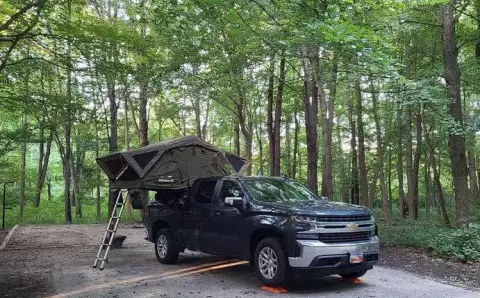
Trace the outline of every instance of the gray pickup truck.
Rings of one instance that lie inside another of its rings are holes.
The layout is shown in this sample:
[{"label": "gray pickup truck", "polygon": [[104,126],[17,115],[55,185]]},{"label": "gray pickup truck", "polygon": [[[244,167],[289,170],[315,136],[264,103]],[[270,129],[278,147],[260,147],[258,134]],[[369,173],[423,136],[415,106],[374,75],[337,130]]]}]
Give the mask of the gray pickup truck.
[{"label": "gray pickup truck", "polygon": [[149,241],[155,243],[155,253],[159,262],[168,264],[175,263],[180,253],[187,249],[215,255],[246,260],[254,267],[261,282],[270,286],[283,286],[295,277],[306,278],[337,274],[349,278],[362,276],[378,262],[379,242],[376,235],[374,219],[369,209],[359,206],[329,201],[317,196],[301,185],[291,180],[281,178],[228,176],[197,179],[189,189],[184,191],[167,191],[160,194],[157,200],[148,204],[145,220]]}]

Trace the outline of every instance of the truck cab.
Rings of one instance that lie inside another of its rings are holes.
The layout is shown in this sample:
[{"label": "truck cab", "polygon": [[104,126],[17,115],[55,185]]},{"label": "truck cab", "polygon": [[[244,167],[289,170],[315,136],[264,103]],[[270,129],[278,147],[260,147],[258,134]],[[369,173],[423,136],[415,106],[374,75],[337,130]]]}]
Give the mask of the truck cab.
[{"label": "truck cab", "polygon": [[317,277],[335,274],[350,278],[363,276],[378,261],[379,247],[378,238],[375,234],[375,221],[369,209],[359,206],[329,201],[314,194],[306,188],[293,180],[276,177],[249,177],[228,176],[196,179],[191,188],[172,193],[166,192],[154,201],[147,204],[145,222],[149,241],[155,243],[155,253],[159,262],[167,264],[175,263],[179,254],[186,249],[221,256],[246,260],[254,267],[261,282],[267,286],[283,286],[294,277]]}]

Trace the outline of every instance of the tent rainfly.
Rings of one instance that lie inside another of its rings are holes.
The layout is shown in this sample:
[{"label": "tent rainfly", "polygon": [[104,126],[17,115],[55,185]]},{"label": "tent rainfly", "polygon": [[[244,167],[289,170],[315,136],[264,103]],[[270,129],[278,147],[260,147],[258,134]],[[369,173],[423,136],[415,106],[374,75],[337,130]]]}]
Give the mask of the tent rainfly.
[{"label": "tent rainfly", "polygon": [[153,190],[160,189],[181,189],[190,186],[193,179],[202,177],[221,176],[233,174],[232,170],[238,173],[242,172],[244,167],[248,165],[246,160],[231,153],[225,152],[195,136],[188,136],[164,141],[129,151],[114,153],[97,159],[98,164],[109,178],[112,188],[136,189],[140,188]]}]

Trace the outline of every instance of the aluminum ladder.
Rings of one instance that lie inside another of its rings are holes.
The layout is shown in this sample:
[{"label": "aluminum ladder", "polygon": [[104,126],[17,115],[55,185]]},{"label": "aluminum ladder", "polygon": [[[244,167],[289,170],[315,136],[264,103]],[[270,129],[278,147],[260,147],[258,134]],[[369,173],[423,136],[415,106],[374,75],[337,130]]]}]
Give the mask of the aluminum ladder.
[{"label": "aluminum ladder", "polygon": [[[122,189],[117,196],[115,204],[105,232],[104,236],[97,253],[93,268],[97,267],[99,261],[101,261],[100,268],[98,269],[103,270],[106,262],[108,263],[108,254],[111,248],[118,226],[121,216],[127,200],[128,192],[126,189]],[[100,256],[104,250],[103,258]]]}]

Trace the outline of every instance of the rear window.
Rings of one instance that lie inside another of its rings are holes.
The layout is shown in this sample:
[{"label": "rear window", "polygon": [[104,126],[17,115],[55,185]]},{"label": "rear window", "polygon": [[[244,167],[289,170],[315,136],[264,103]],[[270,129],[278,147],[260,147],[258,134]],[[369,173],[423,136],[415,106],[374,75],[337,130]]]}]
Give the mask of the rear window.
[{"label": "rear window", "polygon": [[197,188],[194,198],[194,201],[198,203],[209,204],[211,203],[215,188],[217,181],[215,181],[209,180],[211,181],[200,181]]}]

